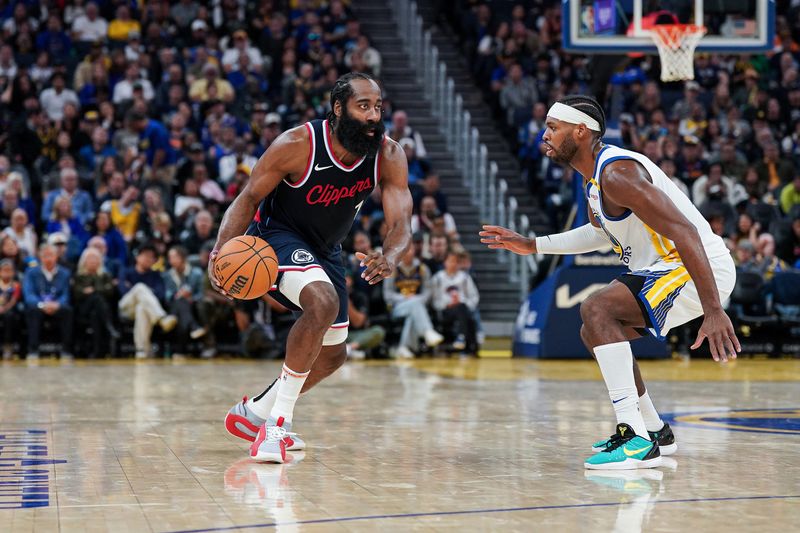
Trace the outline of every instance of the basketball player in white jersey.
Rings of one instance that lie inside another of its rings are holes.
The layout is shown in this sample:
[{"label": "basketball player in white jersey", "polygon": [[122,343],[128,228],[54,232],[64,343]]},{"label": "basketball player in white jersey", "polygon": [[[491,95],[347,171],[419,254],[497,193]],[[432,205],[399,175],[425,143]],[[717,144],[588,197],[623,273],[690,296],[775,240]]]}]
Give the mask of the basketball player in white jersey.
[{"label": "basketball player in white jersey", "polygon": [[634,469],[660,466],[662,455],[674,453],[677,449],[671,429],[660,418],[646,390],[628,342],[641,336],[646,330],[662,340],[670,329],[705,315],[693,349],[708,339],[714,361],[733,359],[741,348],[731,322],[723,308],[735,284],[735,266],[728,250],[696,208],[655,163],[643,155],[600,142],[605,129],[605,114],[595,98],[569,95],[549,108],[544,137],[548,157],[558,164],[568,164],[583,176],[591,223],[563,233],[530,239],[502,227],[484,226],[480,241],[495,249],[506,249],[518,254],[546,253],[571,254],[591,252],[610,245],[630,271],[584,301],[580,309],[583,325],[579,334],[598,362],[617,416],[616,434],[593,445],[594,455],[583,463],[588,469]]}]

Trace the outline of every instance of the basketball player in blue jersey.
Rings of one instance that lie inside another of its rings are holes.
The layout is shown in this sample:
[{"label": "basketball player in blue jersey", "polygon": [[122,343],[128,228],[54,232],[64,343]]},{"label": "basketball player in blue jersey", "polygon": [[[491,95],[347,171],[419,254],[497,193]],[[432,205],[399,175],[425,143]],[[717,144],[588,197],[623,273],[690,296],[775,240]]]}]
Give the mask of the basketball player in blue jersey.
[{"label": "basketball player in blue jersey", "polygon": [[595,99],[583,96],[569,96],[554,104],[548,113],[543,141],[547,148],[546,155],[559,164],[569,165],[583,176],[591,223],[564,233],[530,239],[498,226],[484,226],[480,240],[494,249],[506,249],[518,254],[546,253],[571,254],[591,252],[610,245],[630,271],[584,301],[580,309],[583,325],[579,335],[597,360],[617,416],[616,434],[593,445],[595,454],[583,463],[588,469],[634,469],[660,466],[661,456],[677,451],[674,435],[655,410],[631,351],[629,341],[649,332],[662,340],[670,329],[705,315],[693,349],[708,339],[714,361],[733,359],[741,347],[723,307],[735,284],[735,267],[728,249],[691,202],[658,167],[644,155],[600,142],[605,129],[605,114]]},{"label": "basketball player in blue jersey", "polygon": [[298,396],[338,369],[345,362],[348,327],[348,299],[341,243],[348,234],[360,207],[376,186],[380,185],[385,218],[389,228],[381,251],[357,255],[365,269],[361,276],[373,285],[390,276],[409,243],[412,201],[407,182],[407,164],[404,152],[395,141],[385,137],[381,113],[381,89],[369,75],[352,73],[340,77],[331,92],[331,110],[326,120],[316,120],[285,132],[275,141],[255,165],[247,185],[225,212],[208,269],[217,290],[222,291],[214,274],[213,263],[221,246],[232,238],[245,233],[262,238],[273,247],[279,262],[279,273],[271,294],[276,300],[300,314],[288,337],[285,362],[280,376],[262,394],[236,404],[226,416],[225,427],[230,434],[252,442],[249,455],[255,459],[282,463],[287,451],[304,449],[305,443],[291,430],[294,406]]}]

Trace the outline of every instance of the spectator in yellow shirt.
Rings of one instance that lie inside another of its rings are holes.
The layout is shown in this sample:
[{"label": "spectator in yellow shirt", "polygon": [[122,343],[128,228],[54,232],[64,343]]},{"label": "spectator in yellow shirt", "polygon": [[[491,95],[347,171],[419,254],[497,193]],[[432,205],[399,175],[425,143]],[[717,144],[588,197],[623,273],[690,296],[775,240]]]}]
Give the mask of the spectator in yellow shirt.
[{"label": "spectator in yellow shirt", "polygon": [[795,206],[800,205],[800,172],[797,172],[792,182],[783,187],[780,194],[780,205],[783,212],[788,215]]},{"label": "spectator in yellow shirt", "polygon": [[120,42],[126,42],[130,33],[135,32],[141,34],[141,25],[138,21],[131,18],[128,6],[124,5],[120,5],[116,12],[116,18],[112,20],[108,27],[108,36],[110,40]]},{"label": "spectator in yellow shirt", "polygon": [[212,63],[207,63],[203,68],[203,77],[193,82],[190,87],[189,95],[192,100],[198,102],[204,102],[210,100],[220,100],[224,102],[230,102],[234,99],[235,93],[231,83],[224,79],[220,79],[218,67]]}]

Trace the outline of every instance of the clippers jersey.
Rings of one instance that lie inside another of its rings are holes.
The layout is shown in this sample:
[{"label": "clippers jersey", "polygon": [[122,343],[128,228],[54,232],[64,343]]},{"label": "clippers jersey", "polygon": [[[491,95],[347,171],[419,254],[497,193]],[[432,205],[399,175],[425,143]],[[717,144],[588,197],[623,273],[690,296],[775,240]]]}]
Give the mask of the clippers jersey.
[{"label": "clippers jersey", "polygon": [[349,233],[360,207],[373,190],[380,177],[379,172],[380,151],[374,156],[365,156],[348,166],[338,160],[332,149],[331,134],[327,120],[316,120],[305,124],[309,134],[310,150],[304,174],[296,184],[285,179],[261,202],[254,221],[259,233],[277,229],[284,229],[297,234],[318,253],[330,256],[340,248],[340,244]]},{"label": "clippers jersey", "polygon": [[630,210],[617,217],[608,216],[603,210],[602,201],[602,185],[601,176],[605,166],[614,161],[625,159],[633,159],[642,165],[651,177],[653,185],[665,193],[675,205],[697,229],[702,243],[709,260],[731,254],[720,237],[713,233],[709,224],[690,200],[666,175],[656,164],[642,154],[607,144],[601,149],[596,158],[594,175],[590,177],[586,185],[587,200],[595,220],[607,235],[615,252],[623,264],[632,270],[644,269],[660,262],[667,266],[682,267],[682,262],[673,242],[650,228]]}]

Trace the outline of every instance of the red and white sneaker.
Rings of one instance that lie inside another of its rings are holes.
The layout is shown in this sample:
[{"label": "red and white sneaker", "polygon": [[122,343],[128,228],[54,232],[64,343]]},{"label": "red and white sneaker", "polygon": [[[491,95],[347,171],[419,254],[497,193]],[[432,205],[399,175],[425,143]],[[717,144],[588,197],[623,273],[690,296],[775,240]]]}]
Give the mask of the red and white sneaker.
[{"label": "red and white sneaker", "polygon": [[[233,406],[226,415],[224,422],[226,430],[232,436],[251,442],[255,441],[260,427],[267,421],[254,414],[252,410],[247,407],[247,395],[242,400],[242,401]],[[304,450],[306,446],[304,441],[295,434],[290,434],[294,444],[287,450],[292,451],[300,451]]]},{"label": "red and white sneaker", "polygon": [[285,421],[284,417],[280,417],[276,420],[271,417],[261,426],[255,440],[250,448],[250,457],[259,461],[266,461],[278,463],[284,463],[287,458],[286,453],[294,444],[293,438],[289,432],[291,428],[291,423]]}]

